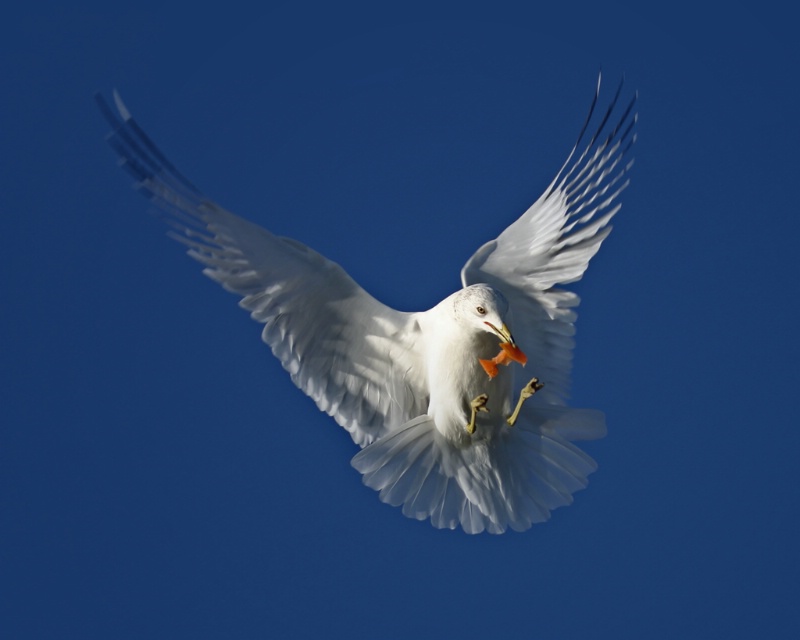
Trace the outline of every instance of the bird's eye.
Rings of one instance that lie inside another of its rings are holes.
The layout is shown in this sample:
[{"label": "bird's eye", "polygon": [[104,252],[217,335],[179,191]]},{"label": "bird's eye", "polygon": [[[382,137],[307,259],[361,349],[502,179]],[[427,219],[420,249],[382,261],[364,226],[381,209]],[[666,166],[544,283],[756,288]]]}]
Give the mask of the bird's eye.
[{"label": "bird's eye", "polygon": [[479,315],[485,315],[486,311],[484,307],[482,306],[478,306],[477,305],[476,310]]}]

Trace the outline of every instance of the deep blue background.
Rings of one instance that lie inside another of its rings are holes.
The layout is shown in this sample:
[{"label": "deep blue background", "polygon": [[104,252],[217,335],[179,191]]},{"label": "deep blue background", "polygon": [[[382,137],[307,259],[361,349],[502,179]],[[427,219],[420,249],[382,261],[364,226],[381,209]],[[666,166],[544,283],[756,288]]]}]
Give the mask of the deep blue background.
[{"label": "deep blue background", "polygon": [[[2,211],[2,427],[0,431],[0,635],[5,638],[235,638],[328,637],[340,630],[349,638],[788,638],[800,635],[797,601],[799,520],[797,386],[798,202],[798,47],[792,19],[761,2],[732,7],[698,1],[650,10],[641,3],[550,3],[545,7],[366,4],[198,8],[165,3],[63,8],[27,3],[0,25],[0,207]],[[93,91],[118,88],[139,122],[188,176],[221,204],[277,232],[300,240],[340,263],[377,298],[402,309],[426,309],[457,287],[459,270],[472,251],[503,229],[539,195],[565,157],[582,123],[601,66],[608,96],[623,72],[630,90],[640,90],[637,162],[614,231],[576,289],[582,296],[574,374],[573,403],[606,411],[610,436],[586,447],[601,466],[574,504],[525,534],[472,537],[406,519],[363,486],[348,462],[357,449],[346,434],[296,389],[259,339],[259,328],[168,239],[103,142],[106,128],[92,101]]]}]

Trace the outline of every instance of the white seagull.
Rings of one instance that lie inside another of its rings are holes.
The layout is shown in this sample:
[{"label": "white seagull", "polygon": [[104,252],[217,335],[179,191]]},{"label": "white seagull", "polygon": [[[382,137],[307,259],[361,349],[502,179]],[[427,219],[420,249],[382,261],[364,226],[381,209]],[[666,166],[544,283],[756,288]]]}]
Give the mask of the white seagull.
[{"label": "white seagull", "polygon": [[574,148],[548,188],[514,223],[475,252],[460,272],[463,287],[426,312],[399,312],[368,295],[342,268],[296,240],[276,236],[210,201],[170,163],[138,125],[114,91],[115,112],[99,94],[98,104],[113,129],[107,139],[140,189],[160,206],[171,236],[188,247],[188,254],[205,266],[203,273],[242,298],[239,304],[263,325],[262,337],[298,387],[348,431],[361,450],[351,461],[366,485],[378,491],[381,501],[401,507],[404,515],[444,528],[462,527],[466,533],[520,531],[549,518],[551,509],[572,503],[572,492],[585,487],[596,462],[571,442],[605,436],[603,413],[566,407],[578,295],[555,286],[579,280],[611,228],[633,161],[625,158],[635,140],[636,95],[617,109],[623,83],[587,141],[583,141],[593,117],[600,90],[599,80],[591,108]]}]

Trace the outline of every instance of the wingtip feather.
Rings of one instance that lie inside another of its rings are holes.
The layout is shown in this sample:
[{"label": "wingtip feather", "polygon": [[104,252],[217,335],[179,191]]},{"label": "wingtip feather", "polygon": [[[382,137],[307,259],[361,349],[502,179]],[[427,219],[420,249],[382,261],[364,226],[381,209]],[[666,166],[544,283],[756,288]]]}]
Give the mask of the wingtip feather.
[{"label": "wingtip feather", "polygon": [[116,88],[112,90],[112,96],[116,107],[118,111],[120,116],[124,122],[131,120],[131,115],[129,111],[123,101],[119,93]]}]

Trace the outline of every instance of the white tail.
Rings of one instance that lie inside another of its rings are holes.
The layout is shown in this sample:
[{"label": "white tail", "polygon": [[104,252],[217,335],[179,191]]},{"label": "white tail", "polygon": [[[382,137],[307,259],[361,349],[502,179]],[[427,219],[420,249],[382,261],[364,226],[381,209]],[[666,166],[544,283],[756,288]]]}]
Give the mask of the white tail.
[{"label": "white tail", "polygon": [[363,483],[379,492],[381,501],[401,507],[405,516],[421,520],[430,519],[434,527],[454,529],[460,524],[466,533],[503,533],[507,528],[522,531],[549,518],[551,509],[572,503],[572,493],[586,487],[588,475],[597,469],[595,461],[568,440],[600,438],[605,434],[604,418],[601,412],[563,407],[526,405],[515,428],[504,429],[495,439],[476,441],[465,447],[456,446],[439,434],[430,416],[421,416],[405,424],[401,428],[366,447],[353,458],[352,465],[363,474]]}]

